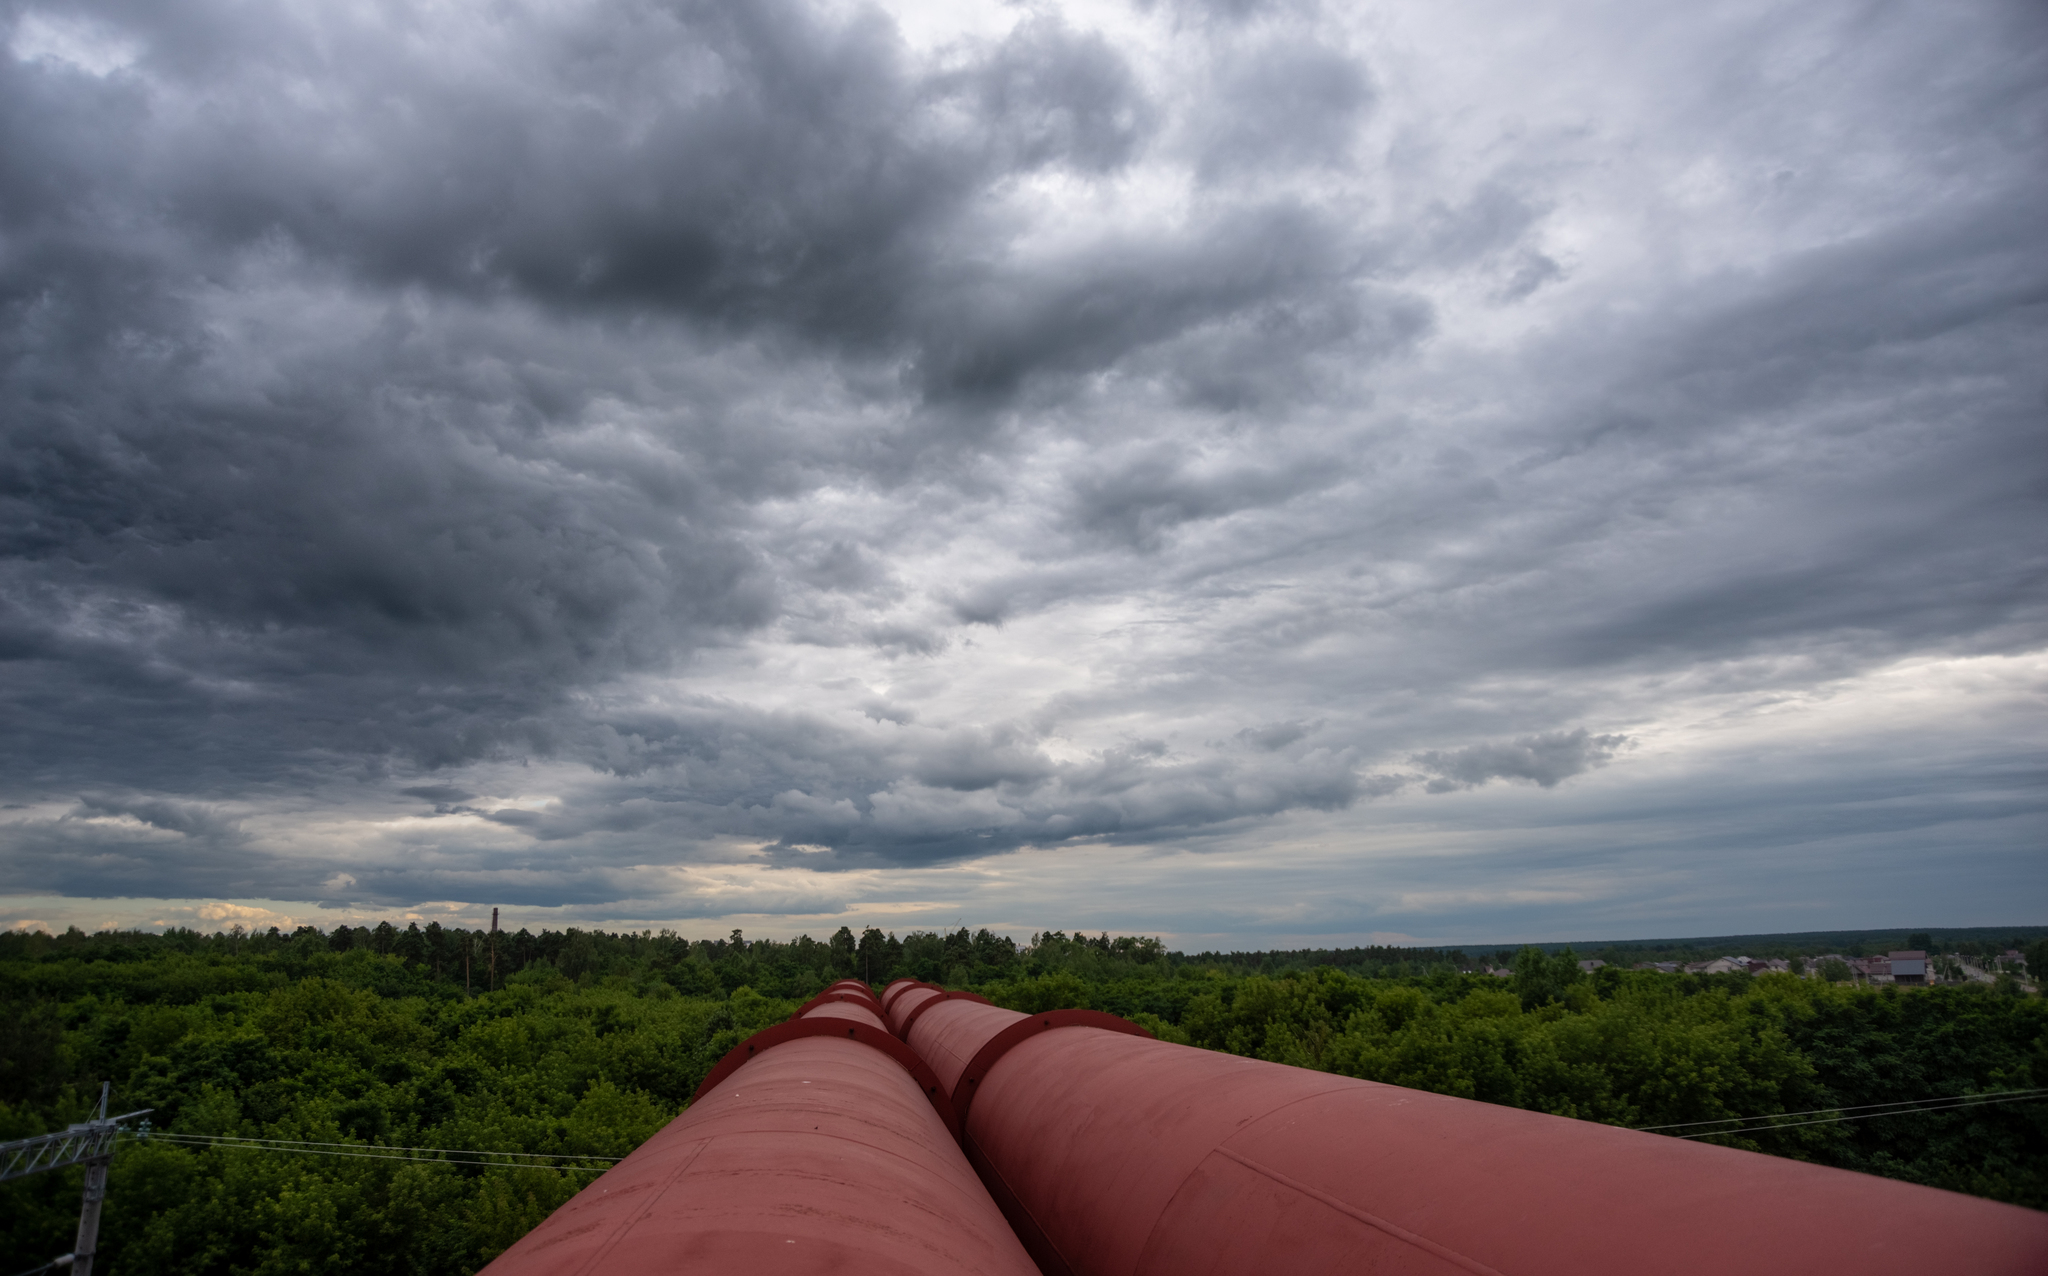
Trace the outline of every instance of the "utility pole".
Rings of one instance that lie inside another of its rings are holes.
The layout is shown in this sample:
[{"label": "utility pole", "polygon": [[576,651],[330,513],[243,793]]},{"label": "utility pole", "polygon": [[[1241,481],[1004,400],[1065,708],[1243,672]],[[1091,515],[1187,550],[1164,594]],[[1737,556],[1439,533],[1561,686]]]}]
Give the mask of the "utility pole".
[{"label": "utility pole", "polygon": [[[80,1217],[73,1251],[72,1276],[92,1276],[102,1206],[106,1192],[107,1177],[112,1157],[113,1143],[111,1138],[106,1145],[104,1154],[87,1160]],[[105,1123],[110,1092],[110,1082],[104,1080],[96,1120]]]},{"label": "utility pole", "polygon": [[81,1164],[86,1168],[80,1218],[73,1251],[45,1266],[69,1265],[75,1276],[91,1276],[103,1201],[120,1122],[149,1113],[149,1108],[111,1118],[107,1116],[110,1082],[104,1082],[96,1116],[85,1123],[73,1124],[62,1132],[0,1144],[0,1181]]},{"label": "utility pole", "polygon": [[490,968],[490,989],[495,992],[497,975],[496,952],[496,942],[499,926],[499,909],[494,906],[492,914],[490,933],[490,952],[489,956]]}]

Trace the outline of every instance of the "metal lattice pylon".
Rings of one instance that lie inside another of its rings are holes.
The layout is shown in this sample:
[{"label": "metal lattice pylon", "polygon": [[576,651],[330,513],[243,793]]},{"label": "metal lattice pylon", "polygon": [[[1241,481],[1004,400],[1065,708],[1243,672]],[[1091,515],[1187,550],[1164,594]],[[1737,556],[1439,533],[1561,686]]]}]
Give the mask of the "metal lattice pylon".
[{"label": "metal lattice pylon", "polygon": [[70,1125],[65,1131],[0,1144],[0,1181],[63,1168],[111,1155],[117,1132],[116,1122],[125,1117]]},{"label": "metal lattice pylon", "polygon": [[74,1276],[91,1276],[101,1207],[105,1194],[106,1180],[121,1122],[145,1115],[154,1109],[144,1109],[114,1117],[106,1116],[111,1083],[103,1083],[97,1116],[89,1122],[72,1124],[64,1131],[0,1144],[0,1181],[82,1164],[87,1168],[77,1240],[73,1252],[45,1266],[70,1265]]}]

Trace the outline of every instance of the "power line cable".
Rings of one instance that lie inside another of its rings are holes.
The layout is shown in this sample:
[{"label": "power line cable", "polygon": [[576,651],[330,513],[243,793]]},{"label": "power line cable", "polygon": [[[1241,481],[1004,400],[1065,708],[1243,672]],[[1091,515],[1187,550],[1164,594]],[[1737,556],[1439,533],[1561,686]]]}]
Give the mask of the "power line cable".
[{"label": "power line cable", "polygon": [[[247,1139],[238,1135],[182,1135],[155,1131],[149,1135],[137,1135],[137,1139],[152,1139],[166,1143],[193,1143],[210,1147],[241,1147],[250,1151],[301,1151],[315,1155],[372,1155],[376,1157],[390,1157],[399,1153],[440,1153],[457,1157],[523,1157],[545,1161],[623,1161],[624,1157],[601,1157],[595,1153],[548,1153],[544,1151],[492,1151],[470,1147],[387,1147],[373,1143],[314,1143],[305,1139]],[[441,1157],[412,1155],[413,1161],[430,1161]]]},{"label": "power line cable", "polygon": [[345,1147],[351,1151],[442,1151],[458,1157],[544,1157],[550,1161],[623,1161],[624,1157],[605,1157],[580,1151],[494,1151],[477,1147],[398,1147],[392,1143],[325,1143],[316,1139],[268,1139],[254,1135],[187,1135],[165,1131],[152,1131],[149,1139],[210,1139],[216,1143],[286,1143],[295,1147]]},{"label": "power line cable", "polygon": [[1995,1099],[2004,1100],[2048,1094],[2048,1088],[2034,1088],[2029,1090],[1985,1092],[1973,1095],[1951,1096],[1939,1096],[1929,1099],[1907,1100],[1865,1105],[1839,1106],[1747,1117],[1733,1117],[1633,1128],[1646,1131],[1657,1131],[1731,1122],[1763,1121],[1792,1116],[1805,1116],[1826,1113],[1864,1111],[1881,1108],[1900,1108],[1909,1105],[1977,1099]]},{"label": "power line cable", "polygon": [[182,1145],[303,1155],[315,1155],[353,1159],[381,1159],[407,1162],[474,1166],[486,1168],[530,1168],[561,1172],[599,1172],[610,1166],[586,1165],[565,1165],[525,1161],[493,1160],[472,1160],[448,1157],[422,1157],[373,1153],[353,1153],[334,1150],[241,1144],[225,1144],[194,1140],[190,1141],[173,1139],[168,1141]]},{"label": "power line cable", "polygon": [[1914,1112],[1940,1112],[1996,1105],[2003,1102],[2027,1101],[2023,1099],[2001,1099],[1982,1102],[1962,1103],[1904,1111],[1868,1113],[1770,1125],[1751,1125],[1732,1130],[1708,1131],[1670,1136],[1685,1139],[1695,1139],[1723,1135],[1742,1134],[1815,1125],[1836,1123],[1910,1114]]},{"label": "power line cable", "polygon": [[[157,1135],[152,1138],[179,1145],[306,1155],[316,1155],[356,1159],[381,1159],[411,1162],[477,1166],[488,1168],[530,1168],[566,1172],[599,1172],[620,1158],[581,1158],[587,1160],[605,1161],[608,1165],[563,1165],[532,1161],[467,1159],[444,1156],[413,1156],[371,1152],[350,1152],[337,1150],[245,1143],[230,1143],[191,1137]],[[485,1154],[501,1156],[515,1156],[520,1154]]]},{"label": "power line cable", "polygon": [[[213,1136],[152,1133],[146,1139],[179,1145],[361,1159],[377,1159],[501,1168],[531,1168],[567,1172],[598,1172],[624,1158],[573,1154],[548,1154],[470,1150],[437,1150],[455,1155],[422,1156],[397,1154],[411,1149],[347,1151],[335,1146],[322,1147],[294,1145],[293,1141],[265,1141]],[[604,1162],[604,1165],[567,1165],[547,1163],[562,1160]],[[542,1158],[546,1160],[488,1159],[482,1158]]]},{"label": "power line cable", "polygon": [[[1757,1129],[1775,1129],[1928,1112],[1937,1112],[2048,1098],[2048,1088],[2019,1091],[1998,1092],[1836,1108],[1828,1108],[1746,1117],[1735,1117],[1634,1128],[1646,1132],[1687,1129],[1705,1125],[1731,1126],[1736,1127],[1674,1136],[1684,1138],[1710,1137],[1715,1134],[1735,1134]],[[1837,1113],[1810,1121],[1786,1122],[1784,1117],[1809,1116],[1819,1113]]]}]

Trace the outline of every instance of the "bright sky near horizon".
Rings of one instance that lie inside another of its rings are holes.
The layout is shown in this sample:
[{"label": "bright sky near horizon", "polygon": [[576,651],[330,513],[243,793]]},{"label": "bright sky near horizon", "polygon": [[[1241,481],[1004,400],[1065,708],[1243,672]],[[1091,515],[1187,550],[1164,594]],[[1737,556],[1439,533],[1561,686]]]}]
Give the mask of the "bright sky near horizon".
[{"label": "bright sky near horizon", "polygon": [[7,0],[0,27],[0,926],[321,925],[386,917],[771,934],[957,926],[1157,933],[1177,947],[1535,940],[2036,923],[2048,915],[2048,164],[2048,7],[2024,2],[1451,0],[1429,5],[1260,0],[864,4],[845,0],[450,0],[444,3]]}]

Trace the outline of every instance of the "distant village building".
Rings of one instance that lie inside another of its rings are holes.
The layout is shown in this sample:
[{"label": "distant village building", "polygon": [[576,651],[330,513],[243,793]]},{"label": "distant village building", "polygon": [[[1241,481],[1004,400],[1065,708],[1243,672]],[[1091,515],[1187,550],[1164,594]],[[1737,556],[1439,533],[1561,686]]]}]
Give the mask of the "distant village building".
[{"label": "distant village building", "polygon": [[1921,950],[1897,950],[1889,953],[1888,971],[1894,982],[1902,984],[1924,984],[1928,982],[1926,953]]},{"label": "distant village building", "polygon": [[1578,961],[1578,967],[1582,972],[1591,973],[1605,967],[1607,963],[1599,959],[1590,959]]},{"label": "distant village building", "polygon": [[1748,972],[1750,960],[1746,957],[1722,957],[1705,962],[1689,963],[1683,968],[1689,973],[1710,974]]}]

